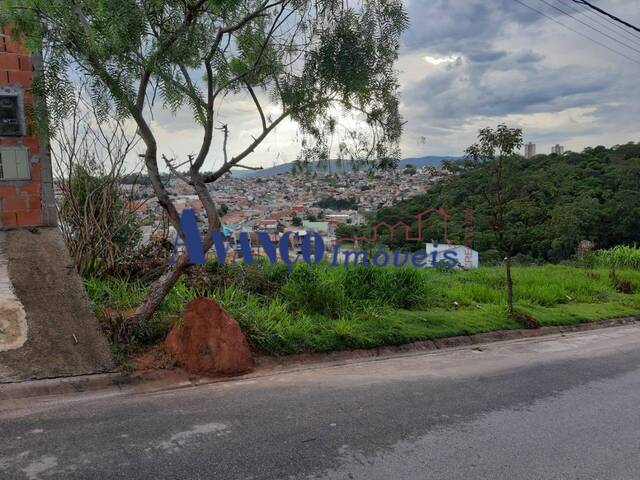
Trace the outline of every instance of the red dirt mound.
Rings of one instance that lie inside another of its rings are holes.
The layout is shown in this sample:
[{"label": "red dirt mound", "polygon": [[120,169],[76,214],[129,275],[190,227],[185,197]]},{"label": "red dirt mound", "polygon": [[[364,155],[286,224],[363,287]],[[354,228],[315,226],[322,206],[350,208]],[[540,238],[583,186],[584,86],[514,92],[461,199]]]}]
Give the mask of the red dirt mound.
[{"label": "red dirt mound", "polygon": [[236,375],[248,372],[253,369],[253,361],[248,343],[237,321],[233,318],[213,300],[201,297],[195,299],[188,304],[181,320],[170,332],[165,341],[165,347],[175,358],[178,364],[190,373],[213,376],[224,375]]}]

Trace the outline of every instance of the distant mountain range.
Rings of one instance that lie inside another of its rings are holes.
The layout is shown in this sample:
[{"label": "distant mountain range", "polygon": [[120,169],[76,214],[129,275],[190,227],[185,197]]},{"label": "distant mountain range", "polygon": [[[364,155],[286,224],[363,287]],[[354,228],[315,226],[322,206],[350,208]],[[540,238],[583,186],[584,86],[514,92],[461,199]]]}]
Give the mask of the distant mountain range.
[{"label": "distant mountain range", "polygon": [[[291,162],[263,169],[264,170],[249,171],[238,169],[231,170],[234,175],[240,177],[268,177],[291,172],[293,166],[293,162]],[[432,166],[439,166],[443,160],[454,160],[460,157],[446,156],[424,156],[422,157],[407,158],[399,161],[399,168],[404,168],[410,165],[415,167]],[[319,170],[319,174],[323,174],[345,171],[347,172],[352,170],[352,166],[350,161],[343,161],[340,166],[336,160],[332,160],[325,170]]]}]

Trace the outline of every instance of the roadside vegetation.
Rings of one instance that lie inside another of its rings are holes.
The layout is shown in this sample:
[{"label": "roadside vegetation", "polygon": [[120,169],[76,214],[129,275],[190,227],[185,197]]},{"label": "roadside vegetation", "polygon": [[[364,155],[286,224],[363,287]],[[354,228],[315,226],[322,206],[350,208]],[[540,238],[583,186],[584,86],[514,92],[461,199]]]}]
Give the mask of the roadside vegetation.
[{"label": "roadside vegetation", "polygon": [[[154,316],[130,331],[122,326],[127,314],[146,294],[145,282],[134,278],[94,277],[86,279],[87,290],[97,313],[113,342],[128,353],[161,342],[169,330],[179,319],[187,303],[196,296],[207,296],[216,300],[239,321],[255,351],[271,354],[339,350],[401,344],[420,340],[522,327],[520,323],[507,315],[505,280],[502,267],[493,267],[464,271],[437,268],[417,269],[410,267],[397,268],[308,266],[300,263],[290,273],[285,266],[258,262],[252,265],[221,265],[214,263],[192,269],[169,293]],[[514,307],[516,311],[529,315],[542,325],[566,325],[602,319],[640,314],[640,270],[618,268],[615,279],[630,284],[633,290],[624,294],[618,291],[603,260],[595,267],[556,265],[512,267],[519,281],[514,285]],[[598,253],[595,257],[604,259],[608,253]]]}]

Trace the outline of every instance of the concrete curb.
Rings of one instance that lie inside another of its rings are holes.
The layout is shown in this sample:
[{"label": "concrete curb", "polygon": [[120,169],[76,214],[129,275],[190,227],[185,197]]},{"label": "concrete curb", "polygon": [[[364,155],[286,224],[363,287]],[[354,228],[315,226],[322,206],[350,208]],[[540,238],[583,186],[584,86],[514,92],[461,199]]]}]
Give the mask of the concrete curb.
[{"label": "concrete curb", "polygon": [[25,398],[83,393],[116,388],[121,390],[142,385],[159,387],[163,384],[167,387],[177,387],[197,384],[187,373],[180,370],[156,370],[154,371],[147,371],[130,374],[119,372],[52,378],[0,384],[0,402]]},{"label": "concrete curb", "polygon": [[180,369],[143,371],[130,374],[120,372],[46,379],[21,382],[0,384],[0,402],[6,402],[29,398],[94,392],[111,389],[136,393],[146,393],[235,380],[242,380],[272,375],[283,372],[322,366],[333,366],[360,361],[374,360],[405,354],[461,348],[504,341],[508,341],[588,331],[640,323],[640,317],[625,317],[560,327],[554,326],[531,330],[507,330],[421,341],[402,345],[381,347],[371,349],[322,353],[296,354],[283,357],[260,356],[256,358],[256,369],[252,373],[237,377],[208,378],[191,375]]},{"label": "concrete curb", "polygon": [[358,350],[321,353],[295,354],[281,357],[265,356],[256,358],[256,367],[261,368],[273,368],[307,363],[345,361],[388,356],[410,352],[433,351],[444,349],[465,347],[502,341],[541,337],[556,334],[585,331],[640,323],[640,317],[622,317],[624,318],[611,319],[585,323],[569,326],[550,326],[537,329],[503,330],[476,334],[442,338],[416,342],[395,346],[389,346]]}]

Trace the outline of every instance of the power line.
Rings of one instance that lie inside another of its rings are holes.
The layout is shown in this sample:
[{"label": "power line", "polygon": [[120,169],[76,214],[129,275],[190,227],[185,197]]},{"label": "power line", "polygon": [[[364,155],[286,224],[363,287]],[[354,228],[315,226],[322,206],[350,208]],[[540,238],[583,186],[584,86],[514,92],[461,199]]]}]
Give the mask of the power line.
[{"label": "power line", "polygon": [[580,2],[576,2],[575,0],[566,0],[573,3],[577,3],[585,11],[591,13],[597,17],[603,19],[616,27],[621,31],[633,36],[636,38],[640,39],[640,34],[635,31],[631,29],[626,28],[618,22],[613,20],[607,16],[603,15],[592,9],[588,6]]},{"label": "power line", "polygon": [[515,0],[516,2],[548,19],[581,36],[592,42],[597,44],[627,59],[628,60],[640,65],[640,61],[628,56],[620,51],[616,50],[601,42],[592,38],[585,34],[563,23],[539,10],[525,3],[521,0]]},{"label": "power line", "polygon": [[609,13],[596,6],[585,0],[572,0],[575,2],[586,6],[616,21],[617,22],[622,24],[640,33],[640,28],[637,27]]},{"label": "power line", "polygon": [[640,53],[640,49],[633,47],[622,41],[583,21],[573,16],[569,13],[546,0],[538,0],[545,4],[578,22],[608,38],[616,42],[625,47],[635,51],[635,52]]},{"label": "power line", "polygon": [[[640,39],[640,35],[632,31],[626,29],[619,24],[606,17],[603,17],[598,14],[584,5],[580,4],[583,8],[574,7],[574,0],[558,0],[558,1],[578,14],[587,18],[611,32],[618,35],[623,34],[624,39],[633,42],[638,42]],[[617,27],[616,29],[612,28],[610,25]]]}]

